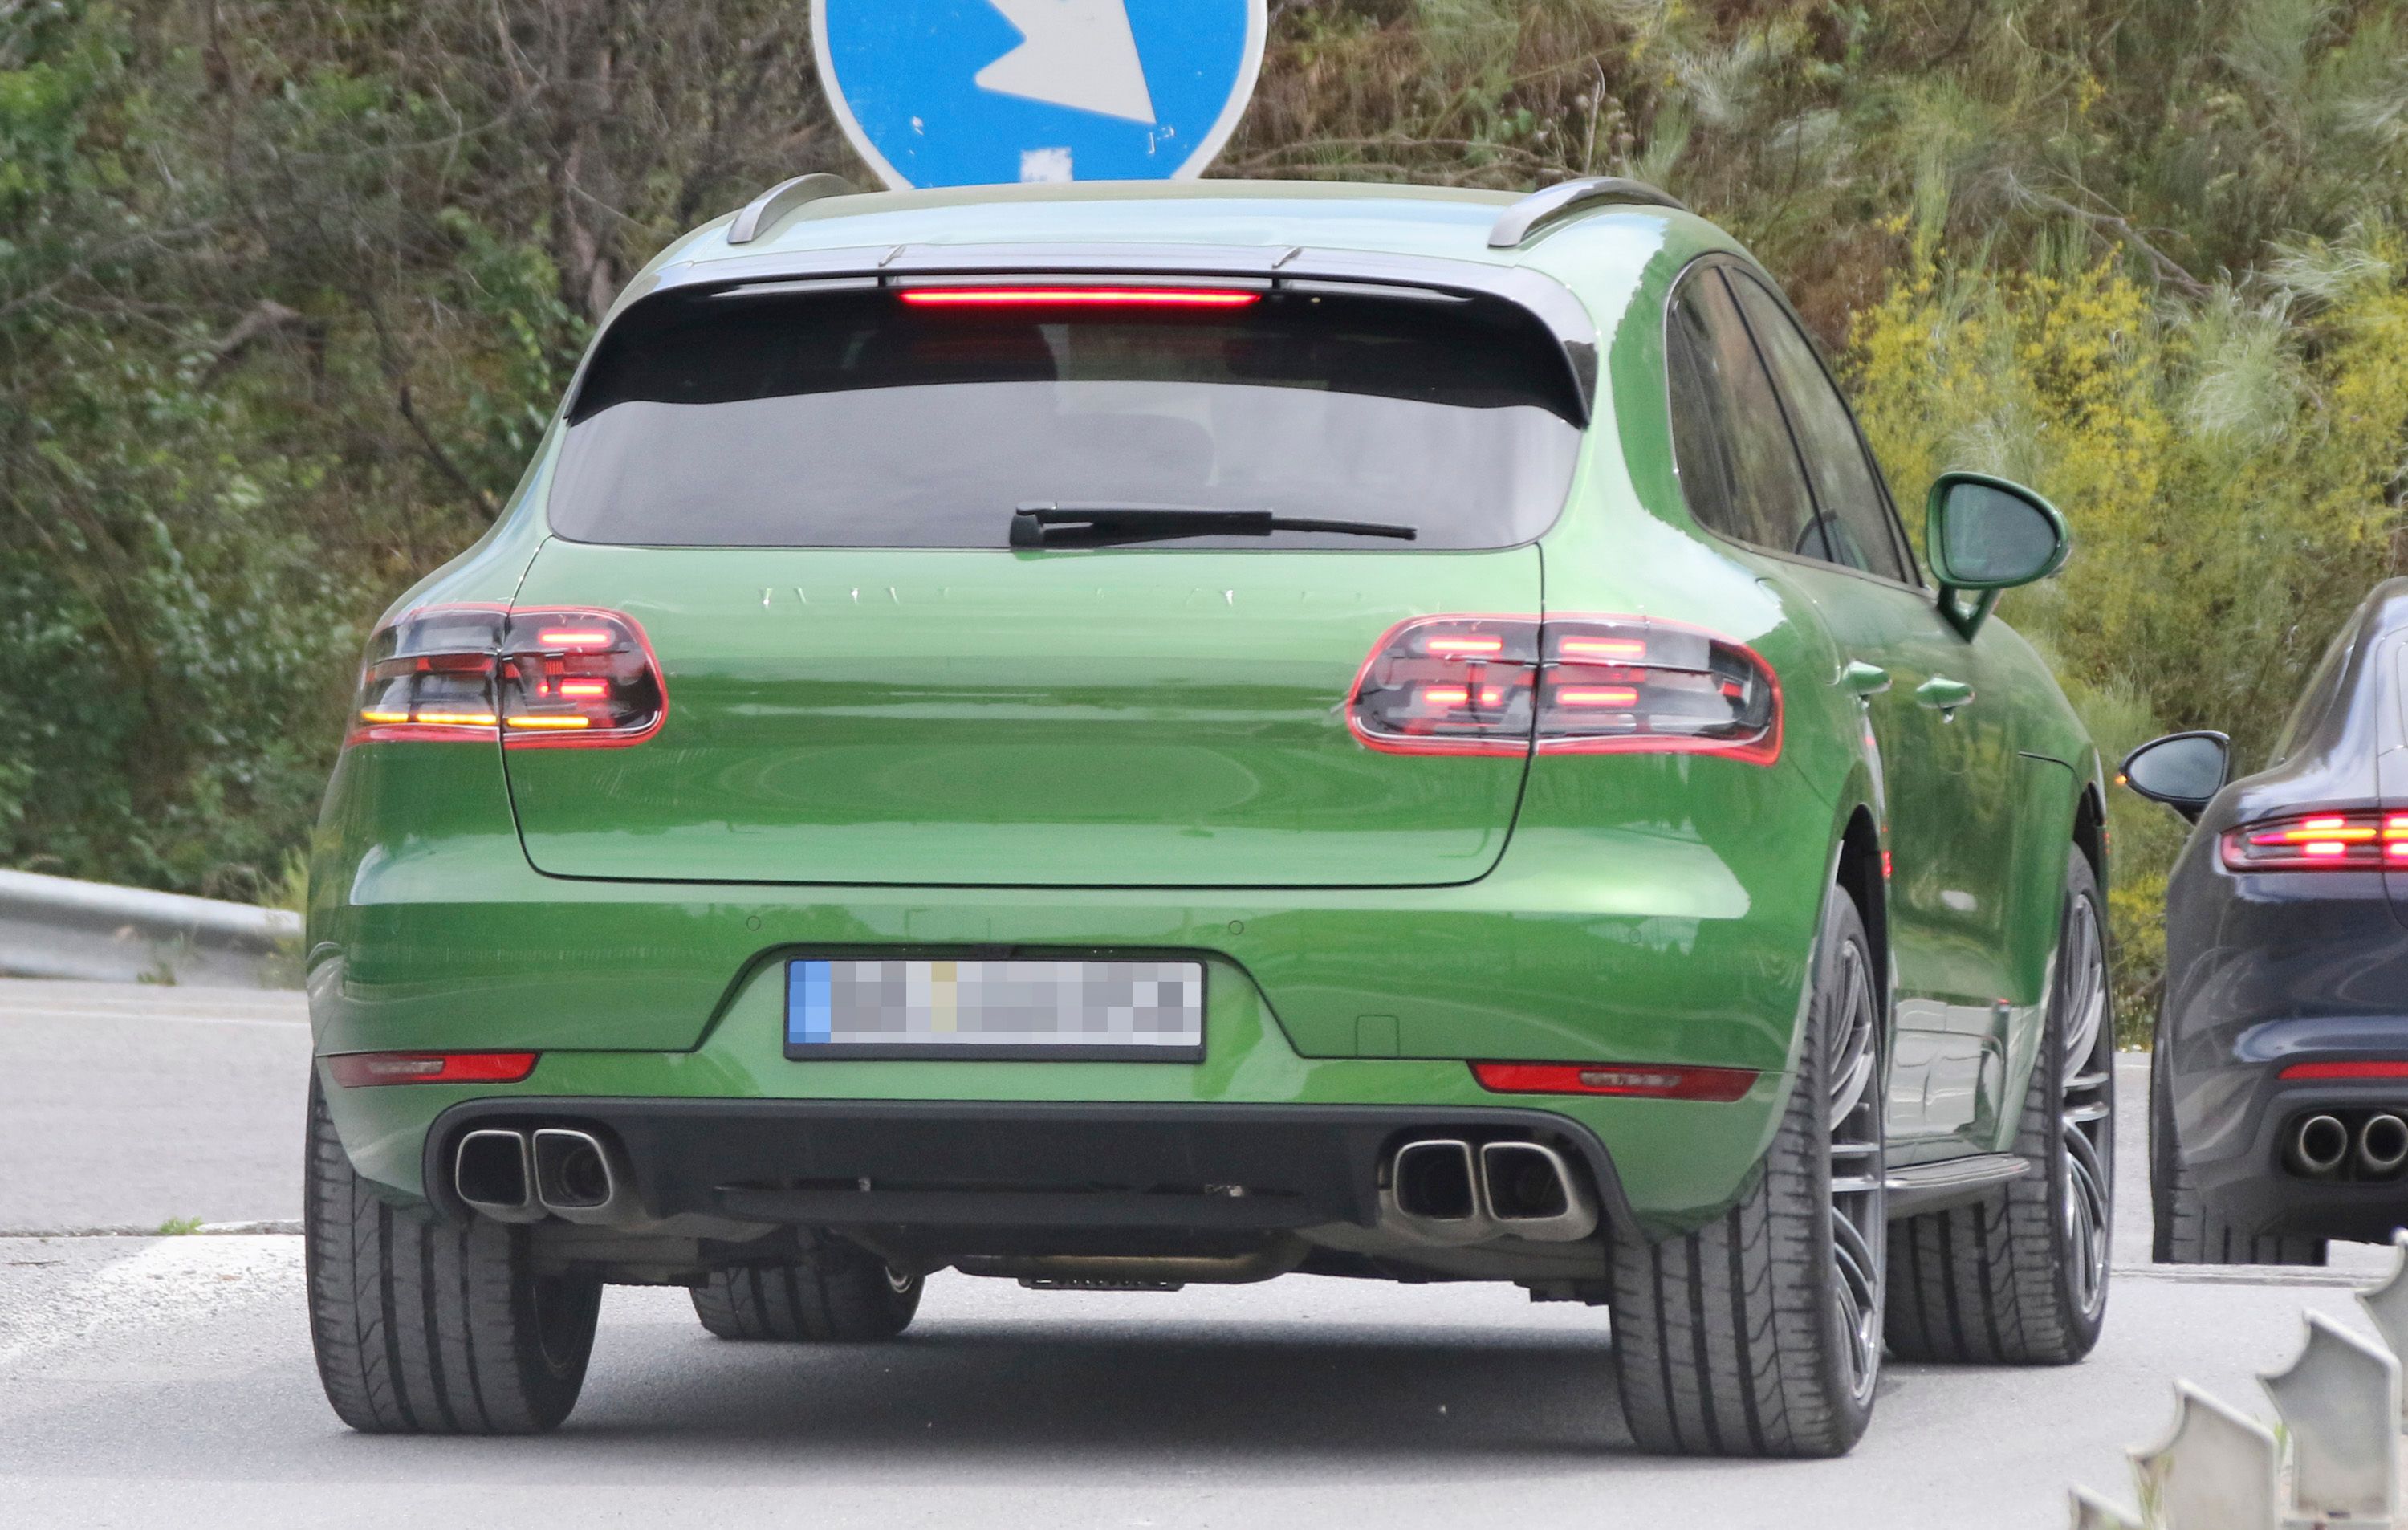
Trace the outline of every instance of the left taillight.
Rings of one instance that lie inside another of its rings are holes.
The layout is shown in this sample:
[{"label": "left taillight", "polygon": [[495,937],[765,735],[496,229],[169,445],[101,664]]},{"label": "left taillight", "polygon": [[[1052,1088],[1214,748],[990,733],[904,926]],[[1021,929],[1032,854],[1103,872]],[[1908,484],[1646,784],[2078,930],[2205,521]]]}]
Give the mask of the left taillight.
[{"label": "left taillight", "polygon": [[667,697],[658,664],[640,625],[624,613],[591,608],[502,608],[478,606],[436,606],[410,610],[381,628],[371,640],[360,679],[350,742],[502,739],[509,747],[610,747],[638,743],[657,732],[667,713]]},{"label": "left taillight", "polygon": [[2363,811],[2298,815],[2262,821],[2226,831],[2221,839],[2222,862],[2228,869],[2237,871],[2376,869],[2387,864],[2408,867],[2408,815]]},{"label": "left taillight", "polygon": [[1711,753],[1764,765],[1779,759],[1783,710],[1778,680],[1770,665],[1750,648],[1709,632],[1660,620],[1614,616],[1544,618],[1449,615],[1409,620],[1385,633],[1359,672],[1348,708],[1349,727],[1364,745],[1383,752],[1409,754],[1642,752]]}]

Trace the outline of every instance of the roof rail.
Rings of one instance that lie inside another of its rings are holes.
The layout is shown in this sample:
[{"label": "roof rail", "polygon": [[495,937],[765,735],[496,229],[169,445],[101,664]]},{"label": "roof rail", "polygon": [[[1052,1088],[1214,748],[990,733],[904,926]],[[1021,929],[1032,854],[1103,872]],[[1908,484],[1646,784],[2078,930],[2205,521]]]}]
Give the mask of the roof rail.
[{"label": "roof rail", "polygon": [[738,211],[726,236],[731,246],[752,242],[761,231],[786,212],[804,204],[825,197],[852,193],[855,189],[843,178],[831,174],[808,174],[787,179],[765,191]]},{"label": "roof rail", "polygon": [[1487,242],[1492,249],[1517,249],[1545,226],[1597,207],[1612,204],[1657,206],[1685,212],[1686,206],[1656,187],[1624,178],[1598,177],[1574,179],[1538,191],[1511,205],[1494,224]]}]

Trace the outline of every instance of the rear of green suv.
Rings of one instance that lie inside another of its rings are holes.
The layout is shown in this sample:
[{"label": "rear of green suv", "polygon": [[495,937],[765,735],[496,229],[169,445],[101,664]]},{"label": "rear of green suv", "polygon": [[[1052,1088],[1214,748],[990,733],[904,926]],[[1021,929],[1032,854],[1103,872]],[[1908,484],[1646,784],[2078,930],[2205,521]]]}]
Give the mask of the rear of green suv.
[{"label": "rear of green suv", "polygon": [[[1471,193],[1211,183],[834,197],[735,243],[724,220],[666,250],[621,299],[494,532],[395,604],[372,642],[313,863],[308,977],[318,1051],[309,1166],[313,1318],[329,1397],[357,1428],[480,1432],[550,1428],[576,1400],[604,1281],[689,1285],[703,1323],[728,1338],[875,1339],[902,1332],[929,1277],[947,1270],[1046,1287],[1149,1289],[1283,1275],[1517,1281],[1538,1298],[1612,1304],[1633,1430],[1679,1448],[1799,1454],[1845,1450],[1869,1411],[1879,1338],[1879,818],[1860,710],[1824,684],[1837,652],[1798,598],[1684,522],[1664,423],[1663,295],[1691,257],[1731,246],[1701,221],[1641,198],[1492,246],[1504,198]],[[1710,1279],[1721,1307],[1665,1285],[1659,1251],[1749,1217],[1768,1231]],[[1679,1395],[1737,1384],[1781,1404],[1745,1429],[1681,1430]]]}]

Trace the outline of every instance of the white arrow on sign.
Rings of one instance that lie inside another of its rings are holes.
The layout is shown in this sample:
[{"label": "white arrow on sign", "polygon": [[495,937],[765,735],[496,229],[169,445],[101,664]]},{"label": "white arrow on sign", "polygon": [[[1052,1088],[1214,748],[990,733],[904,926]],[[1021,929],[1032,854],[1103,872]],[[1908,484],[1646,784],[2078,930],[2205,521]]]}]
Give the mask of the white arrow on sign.
[{"label": "white arrow on sign", "polygon": [[989,91],[1150,124],[1157,119],[1124,0],[988,0],[1025,36],[1022,44],[975,75],[975,84]]}]

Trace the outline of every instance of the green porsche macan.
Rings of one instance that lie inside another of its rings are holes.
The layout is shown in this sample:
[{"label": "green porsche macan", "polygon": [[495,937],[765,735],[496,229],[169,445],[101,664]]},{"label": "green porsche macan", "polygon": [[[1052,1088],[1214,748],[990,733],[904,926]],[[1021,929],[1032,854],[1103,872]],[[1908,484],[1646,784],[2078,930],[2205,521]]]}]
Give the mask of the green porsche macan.
[{"label": "green porsche macan", "polygon": [[1990,608],[2064,561],[2062,521],[2027,490],[1958,472],[1930,489],[1927,578],[1843,399],[1780,293],[1731,238],[1644,185],[1591,179],[1533,194],[1226,181],[863,194],[806,176],[676,242],[620,298],[494,532],[394,604],[372,637],[311,865],[308,1250],[315,1352],[336,1411],[364,1431],[510,1432],[557,1425],[581,1389],[604,1283],[686,1285],[703,1327],[727,1339],[868,1342],[898,1336],[939,1271],[1054,1290],[1163,1290],[1285,1275],[1497,1282],[1610,1309],[1622,1419],[1643,1449],[1744,1455],[1837,1454],[1867,1426],[1882,1359],[2063,1364],[2096,1342],[2105,1304],[2112,1119],[2100,762],[2042,661]]}]

